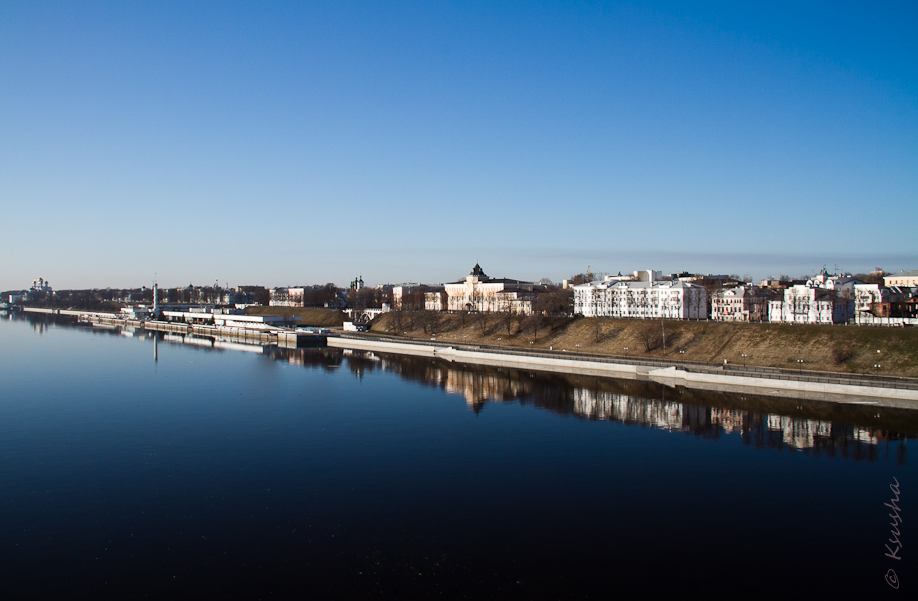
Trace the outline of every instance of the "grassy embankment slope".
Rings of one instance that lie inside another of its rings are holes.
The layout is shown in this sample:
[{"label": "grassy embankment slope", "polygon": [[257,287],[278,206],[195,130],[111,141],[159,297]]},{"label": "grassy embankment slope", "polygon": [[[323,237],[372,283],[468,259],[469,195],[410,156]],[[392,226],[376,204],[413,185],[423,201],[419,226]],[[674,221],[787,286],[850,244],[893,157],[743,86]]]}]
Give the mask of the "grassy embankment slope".
[{"label": "grassy embankment slope", "polygon": [[[581,318],[545,318],[537,334],[533,334],[530,323],[513,316],[508,334],[506,317],[491,314],[483,324],[480,315],[447,315],[403,314],[400,318],[391,313],[381,315],[371,323],[371,331],[391,335],[407,332],[409,337],[427,339],[434,333],[438,341],[496,345],[586,352],[613,355],[629,355],[633,357],[669,358],[675,360],[741,364],[746,353],[746,365],[797,369],[797,359],[803,359],[802,369],[867,374],[875,374],[874,364],[882,364],[879,374],[918,377],[918,329],[801,325],[747,324],[665,321],[666,347],[664,356],[661,321],[652,321]],[[433,318],[440,320],[431,326]]]},{"label": "grassy embankment slope", "polygon": [[341,327],[344,321],[349,319],[346,314],[340,311],[317,308],[271,307],[246,307],[246,315],[298,316],[302,319],[296,325],[303,326],[332,327]]}]

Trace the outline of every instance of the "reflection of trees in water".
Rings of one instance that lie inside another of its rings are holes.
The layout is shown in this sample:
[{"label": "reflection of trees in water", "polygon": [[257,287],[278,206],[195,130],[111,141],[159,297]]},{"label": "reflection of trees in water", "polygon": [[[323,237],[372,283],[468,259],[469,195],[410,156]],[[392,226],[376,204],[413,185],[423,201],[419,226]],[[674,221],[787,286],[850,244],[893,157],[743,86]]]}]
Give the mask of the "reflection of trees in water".
[{"label": "reflection of trees in water", "polygon": [[325,348],[291,349],[276,347],[272,347],[267,355],[276,360],[282,361],[295,365],[299,365],[311,368],[317,368],[327,371],[333,371],[341,367],[343,360],[342,354],[338,351]]}]

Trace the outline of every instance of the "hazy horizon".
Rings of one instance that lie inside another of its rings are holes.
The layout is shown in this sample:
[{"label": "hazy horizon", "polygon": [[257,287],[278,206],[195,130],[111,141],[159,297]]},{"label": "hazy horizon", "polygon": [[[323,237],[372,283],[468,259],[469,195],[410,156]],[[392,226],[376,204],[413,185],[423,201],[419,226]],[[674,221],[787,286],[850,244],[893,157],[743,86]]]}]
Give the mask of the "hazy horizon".
[{"label": "hazy horizon", "polygon": [[[5,288],[1,290],[27,289],[33,280],[42,277],[55,289],[128,288],[150,287],[155,279],[161,288],[185,287],[189,285],[208,286],[218,281],[221,286],[261,285],[268,288],[284,286],[324,284],[331,283],[344,287],[357,276],[362,276],[366,286],[412,282],[427,284],[443,283],[463,279],[477,262],[490,278],[507,277],[536,282],[546,277],[556,283],[589,269],[594,274],[628,274],[636,270],[653,269],[667,274],[685,271],[698,274],[717,274],[749,276],[757,285],[761,279],[786,275],[792,278],[816,275],[823,267],[831,273],[868,273],[883,264],[874,265],[869,261],[848,258],[836,263],[819,262],[817,257],[802,257],[798,258],[774,256],[746,257],[753,268],[744,270],[730,269],[692,269],[684,265],[729,266],[732,257],[700,256],[681,261],[658,256],[646,266],[637,259],[621,260],[622,268],[606,260],[598,260],[591,263],[570,263],[579,267],[556,277],[551,276],[559,269],[539,271],[538,266],[545,264],[545,256],[527,263],[525,253],[507,253],[494,255],[511,259],[489,263],[485,261],[473,261],[463,268],[460,261],[450,258],[444,261],[458,267],[450,272],[445,270],[433,272],[430,277],[404,277],[380,278],[376,276],[377,271],[356,271],[349,275],[343,274],[329,279],[297,277],[284,278],[283,274],[260,280],[253,278],[235,281],[214,277],[207,279],[188,278],[187,281],[160,274],[148,281],[123,277],[124,284],[96,281],[88,285],[59,286],[51,279],[40,274],[30,279],[25,286]],[[600,259],[625,256],[621,253],[598,253],[594,255],[579,257],[586,259],[592,257]],[[575,259],[563,255],[556,259],[554,265],[564,264],[566,259]],[[378,264],[384,268],[383,262],[377,256],[368,265]],[[788,269],[768,269],[771,264],[782,264]],[[909,268],[884,269],[888,273],[895,273]],[[885,265],[890,265],[894,257],[886,257]],[[647,257],[654,258],[653,254],[647,253]]]}]

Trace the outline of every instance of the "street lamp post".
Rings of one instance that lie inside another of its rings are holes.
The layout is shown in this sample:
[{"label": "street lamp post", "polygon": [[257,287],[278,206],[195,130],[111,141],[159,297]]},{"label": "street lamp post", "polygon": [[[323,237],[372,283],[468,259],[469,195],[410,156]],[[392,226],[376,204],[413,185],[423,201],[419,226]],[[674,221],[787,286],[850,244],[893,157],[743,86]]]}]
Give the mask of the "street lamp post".
[{"label": "street lamp post", "polygon": [[875,376],[878,380],[878,372],[881,367],[881,365],[880,364],[876,364],[874,365],[875,371]]},{"label": "street lamp post", "polygon": [[744,370],[746,366],[746,362],[747,354],[743,353],[742,356],[744,363]]},{"label": "street lamp post", "polygon": [[629,348],[628,347],[624,347],[624,351],[626,352],[626,357],[628,356],[628,352]]},{"label": "street lamp post", "polygon": [[802,365],[804,361],[803,359],[799,359],[797,360],[798,366],[798,373],[802,374]]},{"label": "street lamp post", "polygon": [[500,344],[502,339],[499,337],[498,336],[498,342],[499,344],[498,345],[500,349],[501,344]]}]

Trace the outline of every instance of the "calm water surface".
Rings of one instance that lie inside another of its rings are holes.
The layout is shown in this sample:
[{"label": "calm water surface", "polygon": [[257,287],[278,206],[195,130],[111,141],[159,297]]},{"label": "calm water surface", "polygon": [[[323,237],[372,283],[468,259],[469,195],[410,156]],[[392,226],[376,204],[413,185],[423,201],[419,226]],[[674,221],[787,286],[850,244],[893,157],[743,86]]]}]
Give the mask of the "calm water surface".
[{"label": "calm water surface", "polygon": [[[607,598],[623,594],[704,594],[713,598],[769,594],[849,598],[855,594],[912,598],[918,582],[918,532],[909,527],[918,514],[913,458],[906,452],[918,430],[918,412],[687,391],[643,383],[460,366],[434,360],[332,350],[241,347],[217,341],[128,332],[16,315],[0,321],[0,598],[70,596],[78,593],[115,598],[357,598]],[[884,558],[890,530],[887,504],[895,477],[900,486],[902,560]],[[883,578],[893,567],[901,585],[894,591]]]}]

